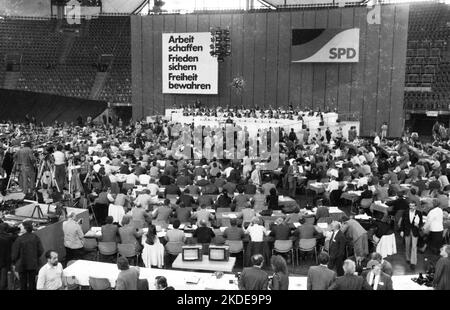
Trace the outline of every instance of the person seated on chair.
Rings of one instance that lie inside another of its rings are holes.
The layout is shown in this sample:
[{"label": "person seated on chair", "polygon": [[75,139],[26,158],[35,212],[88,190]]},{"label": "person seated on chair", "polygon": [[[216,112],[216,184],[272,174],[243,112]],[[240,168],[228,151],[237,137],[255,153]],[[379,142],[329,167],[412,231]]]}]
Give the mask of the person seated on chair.
[{"label": "person seated on chair", "polygon": [[242,240],[245,236],[245,233],[242,227],[237,227],[237,219],[233,218],[231,220],[230,218],[230,223],[231,227],[226,228],[223,234],[223,237],[227,240],[234,241],[238,241]]},{"label": "person seated on chair", "polygon": [[180,225],[180,222],[177,218],[173,223],[173,229],[167,231],[165,237],[165,238],[167,241],[168,242],[179,242],[184,243],[186,239],[186,238],[185,234],[183,230],[179,229]]},{"label": "person seated on chair", "polygon": [[165,199],[163,205],[153,211],[152,216],[155,220],[155,221],[159,222],[168,223],[168,220],[173,211],[173,210],[170,205],[170,201],[169,199]]},{"label": "person seated on chair", "polygon": [[129,263],[127,258],[123,257],[119,257],[117,261],[117,265],[120,272],[118,276],[116,281],[116,285],[115,290],[137,290],[138,281],[140,273],[138,268],[134,267],[130,268]]},{"label": "person seated on chair", "polygon": [[191,208],[194,204],[195,206],[195,201],[193,197],[189,194],[189,189],[185,188],[183,192],[179,197],[176,202],[177,205],[181,203],[182,202],[184,203],[185,207]]},{"label": "person seated on chair", "polygon": [[209,211],[206,209],[206,205],[202,204],[204,205],[200,205],[200,210],[197,211],[193,213],[191,218],[197,220],[197,225],[201,224],[200,223],[200,222],[204,221],[206,222],[208,227],[212,226],[210,221],[214,219],[214,214],[213,214]]},{"label": "person seated on chair", "polygon": [[278,218],[270,227],[270,231],[271,231],[269,235],[270,236],[274,237],[275,240],[289,240],[289,238],[291,234],[291,229],[289,225],[281,218]]},{"label": "person seated on chair", "polygon": [[146,207],[145,209],[139,201],[131,210],[132,220],[134,221],[138,221],[142,222],[145,227],[145,223],[151,222],[152,216],[148,213]]},{"label": "person seated on chair", "polygon": [[277,191],[275,187],[274,187],[270,189],[270,193],[266,198],[266,202],[269,210],[280,210],[279,203],[279,197]]},{"label": "person seated on chair", "polygon": [[295,242],[297,246],[300,239],[311,239],[315,238],[320,234],[320,230],[310,222],[307,222],[305,218],[303,216],[299,221],[301,225],[294,231],[293,235],[295,238]]},{"label": "person seated on chair", "polygon": [[244,194],[244,188],[239,188],[238,191],[238,195],[235,196],[232,202],[232,205],[234,208],[232,207],[232,211],[238,212],[245,208],[248,205],[249,201],[248,197]]},{"label": "person seated on chair", "polygon": [[205,205],[209,208],[212,208],[214,204],[214,202],[213,198],[209,195],[208,195],[201,193],[199,197],[197,199],[197,204],[200,205]]},{"label": "person seated on chair", "polygon": [[113,217],[109,215],[106,219],[106,224],[101,227],[102,236],[101,238],[101,242],[117,242],[119,234],[118,233],[118,226],[114,224],[113,223]]},{"label": "person seated on chair", "polygon": [[128,215],[124,215],[121,223],[122,227],[119,228],[119,234],[121,242],[121,244],[134,244],[136,249],[136,253],[140,253],[142,250],[142,246],[139,242],[138,239],[142,238],[143,233],[142,229],[139,229],[135,227],[131,221],[132,220],[132,216]]},{"label": "person seated on chair", "polygon": [[201,220],[199,223],[199,227],[195,230],[192,237],[197,239],[197,243],[203,244],[203,253],[206,254],[208,253],[209,246],[215,236],[214,230],[207,226],[207,224],[206,220]]},{"label": "person seated on chair", "polygon": [[172,286],[168,286],[167,281],[167,279],[163,276],[159,276],[155,277],[155,286],[156,290],[175,290]]},{"label": "person seated on chair", "polygon": [[317,221],[322,218],[326,218],[330,217],[330,215],[328,207],[323,205],[323,201],[320,199],[321,200],[317,200],[317,208],[315,216],[316,220]]}]

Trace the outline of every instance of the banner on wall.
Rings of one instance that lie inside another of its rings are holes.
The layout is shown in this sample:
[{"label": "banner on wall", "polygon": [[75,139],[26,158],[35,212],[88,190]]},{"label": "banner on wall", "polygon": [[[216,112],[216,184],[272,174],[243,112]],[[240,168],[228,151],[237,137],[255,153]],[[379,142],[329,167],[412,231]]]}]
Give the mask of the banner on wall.
[{"label": "banner on wall", "polygon": [[353,28],[349,29],[292,29],[292,46],[291,48],[292,62],[297,63],[352,63],[359,62],[359,28]]},{"label": "banner on wall", "polygon": [[218,63],[216,58],[210,55],[210,48],[212,36],[210,32],[198,32],[194,33],[162,33],[162,92],[169,94],[218,94]]}]

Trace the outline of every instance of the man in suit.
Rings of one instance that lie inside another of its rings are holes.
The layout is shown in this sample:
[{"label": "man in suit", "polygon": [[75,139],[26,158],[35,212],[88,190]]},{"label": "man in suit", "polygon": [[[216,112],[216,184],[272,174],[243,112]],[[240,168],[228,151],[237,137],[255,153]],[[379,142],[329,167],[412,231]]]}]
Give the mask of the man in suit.
[{"label": "man in suit", "polygon": [[318,258],[320,266],[311,266],[308,271],[307,282],[307,290],[327,290],[336,279],[336,272],[328,268],[327,265],[329,261],[329,255],[325,252],[321,252]]},{"label": "man in suit", "polygon": [[360,263],[364,257],[365,257],[369,254],[368,247],[368,238],[367,231],[354,219],[350,219],[346,216],[343,216],[341,220],[342,224],[342,230],[351,241],[352,239],[354,251],[357,262]]},{"label": "man in suit", "polygon": [[400,236],[404,237],[405,243],[405,247],[406,261],[410,264],[410,268],[414,271],[417,263],[417,244],[419,236],[419,231],[423,226],[423,222],[422,213],[417,211],[417,202],[414,200],[409,200],[409,212],[404,212],[401,219],[400,228]]},{"label": "man in suit", "polygon": [[8,233],[9,226],[5,223],[0,223],[0,290],[7,290],[7,278],[8,272],[11,268],[11,257],[12,247],[14,240],[14,236]]},{"label": "man in suit", "polygon": [[291,229],[289,225],[281,218],[279,218],[271,225],[271,229],[270,236],[273,236],[275,240],[289,240],[289,238],[291,234]]},{"label": "man in suit", "polygon": [[355,275],[356,265],[354,261],[348,259],[344,261],[343,268],[344,272],[344,276],[338,277],[334,283],[329,287],[329,290],[372,290],[372,288],[363,277]]},{"label": "man in suit", "polygon": [[36,281],[35,281],[38,270],[40,266],[40,258],[44,252],[42,244],[40,239],[37,235],[33,234],[33,227],[31,221],[26,221],[22,224],[25,230],[25,233],[17,238],[14,243],[12,249],[12,256],[13,270],[19,273],[20,285],[21,290],[36,290]]},{"label": "man in suit", "polygon": [[288,187],[289,195],[291,198],[295,198],[296,191],[297,185],[297,178],[299,174],[299,170],[298,165],[296,161],[293,161],[292,165],[290,165],[287,171],[287,175]]},{"label": "man in suit", "polygon": [[253,266],[251,267],[244,268],[239,278],[238,286],[240,290],[267,290],[269,281],[267,273],[262,269],[264,263],[264,259],[262,255],[256,254],[251,257],[251,261]]},{"label": "man in suit", "polygon": [[370,260],[367,265],[367,270],[362,273],[362,277],[364,278],[368,285],[372,287],[373,290],[393,290],[392,280],[390,276],[381,271],[382,266],[379,262],[375,260]]},{"label": "man in suit", "polygon": [[154,284],[156,289],[159,290],[175,290],[172,286],[168,286],[167,281],[167,279],[163,276],[159,276],[155,277],[155,284]]},{"label": "man in suit", "polygon": [[186,187],[186,190],[185,188],[182,194],[181,194],[176,202],[177,205],[183,202],[185,206],[186,207],[190,208],[191,207],[195,204],[195,202],[194,198],[190,195],[189,196],[189,191]]},{"label": "man in suit", "polygon": [[340,223],[333,220],[331,227],[333,232],[331,238],[329,242],[329,251],[330,258],[328,267],[331,269],[336,271],[338,276],[343,276],[344,272],[343,268],[342,268],[345,257],[345,253],[346,239],[343,232],[340,229]]},{"label": "man in suit", "polygon": [[115,290],[137,290],[138,281],[140,272],[136,267],[130,268],[129,263],[127,258],[123,257],[119,257],[117,261],[117,265],[119,270],[121,270],[118,276],[116,281],[116,285]]}]

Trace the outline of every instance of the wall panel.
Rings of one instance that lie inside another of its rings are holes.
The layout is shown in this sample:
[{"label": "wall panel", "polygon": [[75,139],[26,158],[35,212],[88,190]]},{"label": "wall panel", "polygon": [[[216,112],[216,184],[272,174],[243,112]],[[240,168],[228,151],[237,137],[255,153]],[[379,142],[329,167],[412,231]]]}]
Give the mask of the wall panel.
[{"label": "wall panel", "polygon": [[[295,106],[325,110],[337,108],[338,112],[345,115],[352,114],[360,118],[363,136],[378,129],[384,120],[390,121],[389,135],[396,136],[401,134],[403,123],[403,94],[409,5],[387,5],[382,8],[382,25],[368,25],[366,18],[369,9],[363,7],[347,8],[294,10],[282,12],[240,13],[232,14],[204,14],[133,16],[131,20],[133,118],[139,119],[150,114],[163,114],[165,108],[193,103],[198,98],[205,106],[235,106],[286,107],[291,103]],[[219,65],[219,95],[163,95],[161,77],[161,41],[163,32],[204,32],[215,26],[231,29],[232,56]],[[360,62],[350,64],[325,64],[291,63],[291,29],[328,28],[345,28],[360,27]],[[245,90],[239,95],[229,86],[233,78],[243,76],[246,82]]]}]

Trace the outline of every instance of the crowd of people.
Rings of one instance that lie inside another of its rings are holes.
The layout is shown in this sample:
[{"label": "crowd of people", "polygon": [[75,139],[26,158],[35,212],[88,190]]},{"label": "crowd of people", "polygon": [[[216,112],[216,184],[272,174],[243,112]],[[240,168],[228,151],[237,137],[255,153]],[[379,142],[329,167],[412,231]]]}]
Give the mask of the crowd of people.
[{"label": "crowd of people", "polygon": [[[141,254],[143,266],[160,268],[167,267],[164,256],[171,252],[170,245],[196,242],[204,245],[205,252],[209,244],[226,244],[232,241],[248,241],[239,287],[243,289],[268,288],[283,289],[289,284],[286,263],[295,263],[288,257],[270,255],[270,247],[265,240],[292,240],[295,249],[302,239],[317,239],[319,266],[312,266],[308,273],[308,288],[315,289],[392,289],[392,272],[385,258],[393,253],[385,250],[388,239],[390,245],[401,237],[406,245],[405,258],[413,272],[418,262],[418,252],[425,252],[435,270],[435,287],[449,289],[448,246],[441,250],[448,238],[450,152],[445,142],[424,144],[406,135],[401,139],[387,139],[385,123],[374,139],[358,139],[356,128],[351,128],[346,140],[340,128],[335,131],[319,129],[312,135],[306,127],[297,132],[280,129],[279,136],[280,168],[274,171],[262,171],[260,160],[249,156],[248,144],[244,143],[244,159],[204,158],[192,159],[180,154],[173,145],[183,134],[174,123],[157,118],[153,123],[140,122],[118,126],[103,124],[55,124],[49,127],[8,123],[0,129],[2,180],[0,202],[6,203],[7,193],[17,177],[19,187],[28,199],[64,204],[76,202],[77,206],[90,209],[94,226],[102,226],[102,241],[135,245],[136,254]],[[29,247],[32,231],[25,223],[19,237],[9,233],[10,229],[4,222],[1,227],[2,285],[11,266],[15,266],[23,289],[33,287],[32,280],[38,272],[39,257],[45,253],[37,239],[32,253],[14,250],[17,246]],[[69,215],[63,226],[66,252],[65,263],[82,258],[85,236],[73,213]],[[54,280],[38,280],[38,287],[62,287],[54,278],[61,274],[56,251],[50,251],[45,254],[48,262],[39,272]],[[267,227],[262,216],[267,211],[281,210],[286,214]],[[221,209],[238,213],[221,232],[223,221],[217,217]],[[272,111],[267,117],[302,117],[292,107],[287,111]],[[286,209],[279,202],[281,192],[296,200],[296,207]],[[329,206],[337,206],[346,214],[337,219],[332,217]],[[34,263],[25,265],[14,253],[27,256]],[[224,113],[231,118],[245,111],[228,109]],[[215,113],[195,107],[185,113]],[[314,193],[312,202],[303,198],[305,193]],[[270,282],[265,270],[276,271]],[[128,270],[125,262],[118,262],[120,270]],[[192,238],[188,238],[183,228],[192,230]],[[156,235],[162,228],[166,233],[162,239]],[[359,215],[369,216],[370,221],[360,221]],[[308,215],[312,209],[315,215],[311,221]],[[194,139],[183,144],[194,146]],[[247,110],[249,116],[258,111]],[[117,209],[111,213],[111,204]],[[355,272],[362,275],[353,277]]]}]

